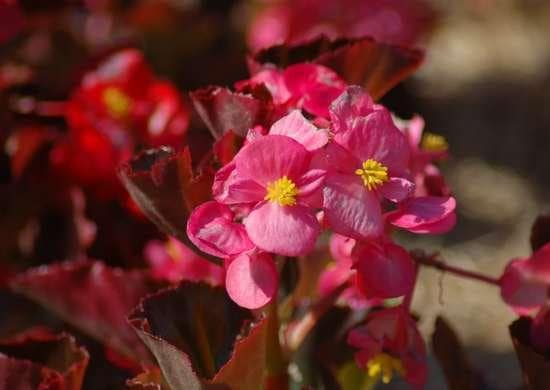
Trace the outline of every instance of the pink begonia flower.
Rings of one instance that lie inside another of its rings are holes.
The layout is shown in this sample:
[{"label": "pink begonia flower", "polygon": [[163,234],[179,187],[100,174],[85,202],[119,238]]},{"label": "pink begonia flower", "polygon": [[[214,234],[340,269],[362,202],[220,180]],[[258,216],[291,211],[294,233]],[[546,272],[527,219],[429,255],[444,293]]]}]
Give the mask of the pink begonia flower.
[{"label": "pink begonia flower", "polygon": [[358,242],[351,255],[354,260],[354,267],[357,271],[356,279],[358,288],[366,298],[375,298],[384,299],[410,295],[413,290],[416,278],[416,270],[414,262],[407,251],[400,246],[391,242],[382,239],[378,241]]},{"label": "pink begonia flower", "polygon": [[323,196],[325,216],[335,232],[357,239],[367,239],[381,236],[384,226],[382,216],[381,201],[384,197],[393,202],[399,202],[407,198],[414,190],[414,184],[405,178],[409,156],[409,147],[404,135],[394,124],[390,113],[382,106],[376,105],[364,90],[357,86],[352,86],[331,104],[330,113],[334,134],[333,142],[325,148],[325,163],[328,170]]},{"label": "pink begonia flower", "polygon": [[385,218],[387,222],[393,225],[407,230],[414,233],[423,234],[441,234],[450,231],[456,223],[456,216],[455,212],[456,204],[456,200],[452,197],[442,197],[426,196],[407,199],[399,204],[397,210],[386,214]]},{"label": "pink begonia flower", "polygon": [[531,257],[523,259],[514,259],[509,262],[499,280],[502,298],[514,311],[520,315],[530,315],[546,304],[550,287],[550,243],[548,243],[533,254]]},{"label": "pink begonia flower", "polygon": [[415,196],[446,196],[450,195],[450,191],[441,172],[433,163],[439,161],[446,159],[448,156],[448,144],[443,136],[431,133],[424,132],[425,123],[421,116],[415,115],[410,121],[396,120],[397,126],[403,131],[408,140],[411,152],[409,167],[410,171],[415,183]]},{"label": "pink begonia flower", "polygon": [[[328,130],[324,129],[319,129],[312,124],[303,116],[299,110],[294,110],[273,124],[268,133],[271,135],[283,135],[291,138],[300,143],[306,149],[312,152],[316,152],[327,144],[329,140]],[[235,161],[232,161],[219,170],[215,176],[213,186],[213,196],[219,202],[232,205],[241,205],[248,202],[248,196],[239,184],[241,180],[235,170]],[[264,135],[261,129],[255,128],[249,130],[246,141],[246,145],[261,139]],[[321,191],[312,193],[308,201],[320,206],[321,200]],[[318,180],[322,180],[321,176]]]},{"label": "pink begonia flower", "polygon": [[323,183],[325,171],[310,168],[311,155],[302,144],[289,137],[281,135],[267,135],[243,147],[234,158],[235,167],[234,171],[236,179],[231,184],[231,192],[243,203],[247,203],[253,206],[252,212],[243,220],[246,230],[252,242],[259,248],[268,252],[289,256],[303,255],[312,250],[320,231],[320,225],[316,218],[314,209],[308,204],[308,200],[320,189]]},{"label": "pink begonia flower", "polygon": [[225,283],[227,292],[232,300],[241,306],[250,309],[257,309],[263,307],[271,301],[278,291],[278,273],[274,262],[272,256],[264,252],[252,251],[241,254],[230,261],[227,266]]},{"label": "pink begonia flower", "polygon": [[278,44],[288,43],[293,44],[302,43],[322,34],[331,38],[372,36],[379,41],[393,44],[410,46],[414,44],[429,31],[433,23],[434,15],[427,2],[423,0],[341,0],[337,1],[321,0],[283,0],[269,3],[254,19],[249,29],[248,36],[248,45],[253,50],[257,50]]},{"label": "pink begonia flower", "polygon": [[192,213],[188,221],[187,230],[188,237],[197,247],[207,253],[224,259],[225,275],[225,287],[231,299],[240,306],[251,309],[257,309],[270,302],[277,292],[278,286],[278,275],[272,256],[258,250],[250,240],[243,225],[234,221],[235,215],[228,206],[214,201],[209,201],[197,207]]},{"label": "pink begonia flower", "polygon": [[285,69],[264,69],[254,75],[249,79],[238,82],[235,86],[238,91],[250,85],[264,84],[271,94],[275,107],[282,113],[294,108],[301,108],[313,115],[328,118],[328,108],[331,102],[339,96],[345,89],[346,83],[332,70],[324,66],[310,63],[298,63],[290,66]]},{"label": "pink begonia flower", "polygon": [[366,324],[351,330],[348,335],[347,343],[360,350],[354,355],[358,366],[365,369],[373,385],[380,380],[384,383],[389,383],[392,379],[394,374],[400,374],[413,388],[422,389],[427,379],[427,356],[424,342],[413,319],[403,306],[375,311],[368,315]]},{"label": "pink begonia flower", "polygon": [[224,269],[199,256],[194,252],[175,238],[169,237],[165,243],[157,240],[153,240],[147,243],[144,249],[144,256],[151,268],[151,272],[154,278],[161,280],[165,280],[172,283],[176,283],[182,280],[186,280],[196,282],[203,281],[213,285],[223,285],[224,275]]},{"label": "pink begonia flower", "polygon": [[234,214],[228,206],[214,201],[209,201],[201,205],[194,209],[189,218],[187,225],[187,234],[192,243],[204,252],[217,257],[226,258],[238,255],[246,251],[254,248],[254,244],[250,241],[243,225],[239,223],[234,222]]}]

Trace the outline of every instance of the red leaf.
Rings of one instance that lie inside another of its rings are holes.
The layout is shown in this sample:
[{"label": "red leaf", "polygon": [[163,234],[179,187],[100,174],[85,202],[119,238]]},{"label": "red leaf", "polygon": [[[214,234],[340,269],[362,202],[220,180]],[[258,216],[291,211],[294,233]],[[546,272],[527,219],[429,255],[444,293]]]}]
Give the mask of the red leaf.
[{"label": "red leaf", "polygon": [[127,323],[126,318],[131,309],[137,305],[141,297],[155,290],[159,286],[144,272],[109,268],[100,262],[88,260],[71,261],[32,269],[16,277],[11,284],[12,289],[24,295],[60,316],[64,320],[124,355],[139,361],[149,361],[149,354]]},{"label": "red leaf", "polygon": [[271,112],[271,97],[268,91],[263,86],[259,86],[245,93],[233,92],[226,88],[211,86],[191,92],[190,95],[196,110],[212,134],[215,139],[219,139],[225,134],[230,131],[241,137],[245,137],[248,130],[254,126],[260,124],[265,124],[269,119]]},{"label": "red leaf", "polygon": [[524,383],[527,389],[550,389],[550,361],[543,355],[536,351],[532,346],[530,342],[530,331],[532,319],[527,317],[521,317],[512,323],[509,328],[511,336],[522,371]]},{"label": "red leaf", "polygon": [[203,386],[224,385],[237,389],[256,389],[265,375],[265,357],[267,321],[264,320],[251,328],[246,335],[242,335],[243,326],[252,320],[251,313],[239,307],[230,300],[223,289],[206,285],[184,282],[176,288],[170,288],[146,298],[130,317],[130,321],[139,335],[155,356],[167,383],[174,389],[199,389]]},{"label": "red leaf", "polygon": [[186,224],[191,209],[211,198],[211,189],[213,178],[213,172],[208,169],[197,174],[192,169],[190,152],[187,148],[177,154],[168,148],[160,148],[146,151],[121,167],[119,171],[119,175],[124,185],[134,200],[147,217],[162,231],[177,238],[181,241],[194,248],[186,234]]},{"label": "red leaf", "polygon": [[6,389],[25,389],[66,390],[80,390],[89,358],[87,351],[82,347],[77,346],[73,337],[66,334],[55,335],[44,329],[36,328],[7,340],[0,341],[0,384]]},{"label": "red leaf", "polygon": [[329,40],[323,36],[304,44],[290,46],[286,45],[275,46],[261,51],[249,59],[249,67],[252,73],[256,73],[260,69],[267,64],[273,64],[279,67],[285,67],[292,64],[303,62],[312,62],[324,65],[333,69],[350,84],[359,84],[366,88],[371,96],[375,99],[379,99],[388,91],[415,71],[421,63],[424,55],[421,50],[411,49],[378,42],[370,38]]}]

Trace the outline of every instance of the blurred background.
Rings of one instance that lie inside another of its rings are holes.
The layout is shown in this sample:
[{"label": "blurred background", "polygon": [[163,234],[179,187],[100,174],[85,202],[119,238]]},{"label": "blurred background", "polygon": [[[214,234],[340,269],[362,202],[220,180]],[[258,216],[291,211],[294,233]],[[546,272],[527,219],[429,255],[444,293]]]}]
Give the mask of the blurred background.
[{"label": "blurred background", "polygon": [[[47,186],[36,186],[36,175],[17,177],[13,170],[14,134],[25,127],[48,127],[63,135],[66,123],[54,114],[40,115],[35,102],[62,102],[70,96],[86,70],[106,53],[128,46],[140,48],[157,77],[171,81],[183,93],[210,84],[232,86],[235,81],[247,78],[246,54],[280,42],[301,42],[322,33],[331,37],[371,35],[387,43],[425,48],[427,57],[418,72],[381,99],[398,116],[409,119],[416,112],[424,117],[428,131],[446,136],[453,157],[442,168],[458,201],[459,220],[455,230],[443,237],[427,238],[404,236],[400,238],[407,246],[441,250],[446,262],[498,277],[509,258],[529,256],[529,229],[537,214],[550,209],[550,4],[547,0],[380,1],[172,0],[142,0],[32,1],[0,0],[0,140],[3,146],[0,157],[0,218],[0,251],[3,275],[72,255],[65,243],[71,233],[63,208],[37,208],[34,213],[19,211],[37,203],[36,198],[49,197]],[[472,364],[483,374],[490,389],[517,389],[520,385],[520,372],[506,326],[516,317],[502,302],[495,287],[460,279],[423,268],[413,305],[425,335],[430,335],[435,317],[442,314],[449,320],[468,349]],[[124,219],[128,211],[119,198],[106,201],[89,196],[84,190],[85,205],[75,205],[70,215],[92,223],[96,239],[87,246],[90,256],[106,257],[111,265],[139,267],[144,265],[140,242],[161,237],[145,219]],[[50,325],[56,321],[28,302],[5,293],[0,297],[1,313],[11,313],[10,321],[0,317],[0,336],[8,335],[23,324],[39,320]],[[434,362],[428,389],[443,389],[442,377]],[[79,204],[78,196],[71,195],[72,203]],[[112,215],[122,216],[113,224]]]}]

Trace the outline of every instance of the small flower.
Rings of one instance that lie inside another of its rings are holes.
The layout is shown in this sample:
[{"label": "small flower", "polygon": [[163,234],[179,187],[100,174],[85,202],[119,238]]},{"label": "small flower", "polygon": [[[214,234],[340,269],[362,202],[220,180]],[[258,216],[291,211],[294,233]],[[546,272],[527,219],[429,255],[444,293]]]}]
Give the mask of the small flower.
[{"label": "small flower", "polygon": [[427,357],[424,342],[418,330],[414,321],[404,307],[399,306],[392,308],[375,311],[368,315],[365,324],[351,330],[348,335],[348,344],[360,350],[354,355],[359,368],[365,368],[368,376],[374,381],[378,382],[389,383],[395,375],[400,375],[412,386],[418,389],[423,388],[427,377]]},{"label": "small flower", "polygon": [[346,92],[332,103],[330,113],[334,134],[333,140],[325,150],[325,164],[328,171],[324,193],[323,206],[327,220],[335,232],[357,239],[368,239],[380,236],[383,231],[382,209],[380,203],[382,198],[386,198],[393,202],[399,202],[407,198],[413,191],[415,185],[405,178],[409,156],[408,144],[402,132],[394,125],[390,114],[384,107],[374,104],[366,92],[359,87],[349,87]]},{"label": "small flower", "polygon": [[153,277],[173,283],[185,280],[197,282],[202,281],[215,285],[223,285],[224,271],[222,267],[216,265],[201,257],[173,237],[169,237],[166,242],[155,240],[148,242],[144,249],[144,257],[150,266]]},{"label": "small flower", "polygon": [[291,109],[300,108],[313,115],[325,118],[329,116],[328,108],[331,102],[339,96],[345,89],[345,82],[332,70],[322,65],[307,63],[301,63],[288,66],[285,70],[277,69],[264,69],[254,75],[249,79],[236,83],[237,90],[243,90],[247,85],[264,84],[271,94],[276,108],[283,114]]}]

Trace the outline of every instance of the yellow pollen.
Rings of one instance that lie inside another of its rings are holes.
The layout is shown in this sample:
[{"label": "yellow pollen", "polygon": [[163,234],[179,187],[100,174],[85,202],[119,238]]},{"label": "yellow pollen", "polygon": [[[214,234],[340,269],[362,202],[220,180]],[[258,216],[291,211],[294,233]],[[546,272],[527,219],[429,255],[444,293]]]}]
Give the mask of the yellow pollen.
[{"label": "yellow pollen", "polygon": [[122,119],[127,116],[130,110],[132,103],[131,99],[119,89],[115,87],[108,87],[103,93],[103,102],[112,116],[118,119]]},{"label": "yellow pollen", "polygon": [[171,259],[175,262],[179,262],[181,259],[182,255],[181,250],[177,246],[172,239],[169,239],[165,244],[165,248],[167,253]]},{"label": "yellow pollen", "polygon": [[368,376],[372,378],[381,379],[384,384],[390,383],[393,378],[394,372],[404,377],[405,371],[403,365],[400,359],[393,357],[388,354],[384,353],[380,353],[367,362],[367,372]]},{"label": "yellow pollen", "polygon": [[268,183],[267,188],[267,193],[264,199],[279,203],[282,206],[292,206],[296,204],[296,197],[298,194],[298,189],[293,181],[286,176],[284,176],[279,179],[273,182]]},{"label": "yellow pollen", "polygon": [[379,162],[373,159],[369,159],[363,162],[362,167],[356,170],[355,174],[361,177],[365,186],[370,190],[376,189],[379,186],[389,180],[388,175],[388,168]]},{"label": "yellow pollen", "polygon": [[424,133],[421,143],[421,148],[424,150],[434,152],[439,152],[446,151],[449,146],[447,140],[443,136],[431,133]]}]

